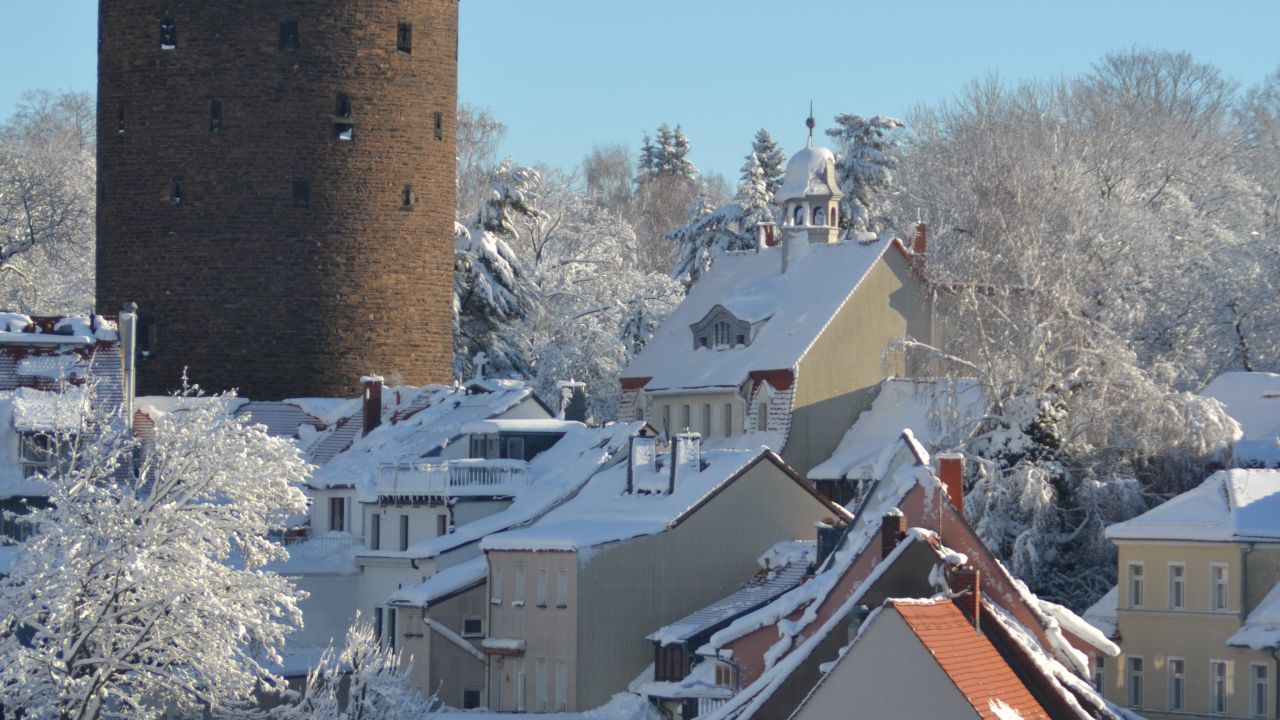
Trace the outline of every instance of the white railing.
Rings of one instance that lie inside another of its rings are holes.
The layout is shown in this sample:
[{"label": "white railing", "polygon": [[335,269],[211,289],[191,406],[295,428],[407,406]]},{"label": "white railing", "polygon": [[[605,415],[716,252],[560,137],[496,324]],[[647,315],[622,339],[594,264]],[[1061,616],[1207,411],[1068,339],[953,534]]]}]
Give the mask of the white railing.
[{"label": "white railing", "polygon": [[380,497],[390,497],[496,495],[518,492],[529,484],[528,464],[520,460],[485,460],[462,459],[444,461],[386,464],[379,467],[375,493]]}]

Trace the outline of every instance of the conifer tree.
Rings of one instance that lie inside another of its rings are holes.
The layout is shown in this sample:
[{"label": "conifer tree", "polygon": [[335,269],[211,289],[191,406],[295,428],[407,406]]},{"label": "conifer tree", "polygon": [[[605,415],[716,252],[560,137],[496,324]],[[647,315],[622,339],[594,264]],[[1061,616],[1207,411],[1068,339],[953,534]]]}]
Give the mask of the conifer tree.
[{"label": "conifer tree", "polygon": [[[770,200],[780,187],[785,173],[785,167],[787,158],[785,153],[773,140],[767,130],[761,129],[756,133],[752,146],[752,153],[756,156],[762,170]],[[748,180],[747,167],[744,167],[743,182]]]},{"label": "conifer tree", "polygon": [[838,142],[837,176],[840,188],[845,195],[841,203],[841,233],[860,232],[885,233],[895,226],[891,204],[891,195],[893,191],[893,172],[899,165],[897,154],[900,144],[895,133],[905,125],[895,118],[877,116],[867,119],[855,114],[841,114],[836,117],[837,127],[826,132]]}]

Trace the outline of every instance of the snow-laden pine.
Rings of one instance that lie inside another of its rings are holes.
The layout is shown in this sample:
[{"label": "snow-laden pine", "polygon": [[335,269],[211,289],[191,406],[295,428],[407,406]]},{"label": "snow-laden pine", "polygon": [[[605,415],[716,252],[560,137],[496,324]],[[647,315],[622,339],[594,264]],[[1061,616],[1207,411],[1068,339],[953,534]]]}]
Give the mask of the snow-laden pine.
[{"label": "snow-laden pine", "polygon": [[840,114],[835,119],[837,127],[826,131],[836,142],[837,163],[836,168],[838,184],[844,196],[841,202],[840,223],[842,233],[868,232],[880,235],[893,230],[896,224],[893,214],[894,171],[898,168],[900,143],[897,134],[905,125],[895,118],[875,116],[868,119],[855,114]]},{"label": "snow-laden pine", "polygon": [[691,210],[691,220],[686,224],[669,232],[665,237],[676,245],[676,262],[673,275],[687,284],[695,283],[711,266],[717,255],[727,252],[753,249],[757,246],[756,229],[759,223],[774,221],[775,212],[771,204],[773,196],[768,187],[768,178],[758,155],[753,151],[747,157],[736,201],[717,208],[708,207],[702,195]]},{"label": "snow-laden pine", "polygon": [[287,554],[267,537],[290,517],[307,510],[301,487],[310,472],[295,446],[227,412],[233,396],[197,397],[189,394],[178,401],[176,410],[156,419],[153,442],[145,446],[133,439],[117,417],[86,412],[83,427],[57,437],[64,463],[52,476],[50,506],[23,517],[36,531],[17,551],[10,573],[0,583],[0,703],[33,719],[156,718],[167,712],[194,717],[208,710],[218,716],[254,705],[254,692],[281,682],[270,673],[288,634],[302,620],[297,604],[302,594],[287,580],[261,568]]}]

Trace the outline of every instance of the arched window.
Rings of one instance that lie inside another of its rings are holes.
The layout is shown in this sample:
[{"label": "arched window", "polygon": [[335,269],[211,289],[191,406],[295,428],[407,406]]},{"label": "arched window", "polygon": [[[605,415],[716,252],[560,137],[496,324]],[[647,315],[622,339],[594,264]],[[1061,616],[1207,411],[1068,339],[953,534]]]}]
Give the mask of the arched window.
[{"label": "arched window", "polygon": [[804,225],[805,215],[803,206],[796,206],[793,217],[793,223],[796,225]]},{"label": "arched window", "polygon": [[818,226],[826,226],[826,218],[825,209],[822,207],[815,207],[813,213],[813,225]]}]

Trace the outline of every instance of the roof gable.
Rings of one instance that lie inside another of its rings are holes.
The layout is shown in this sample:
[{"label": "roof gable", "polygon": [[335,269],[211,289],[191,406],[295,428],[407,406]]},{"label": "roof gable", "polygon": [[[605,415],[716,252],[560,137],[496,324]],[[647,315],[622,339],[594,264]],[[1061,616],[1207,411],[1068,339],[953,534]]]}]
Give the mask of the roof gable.
[{"label": "roof gable", "polygon": [[1280,541],[1280,470],[1255,469],[1251,470],[1233,469],[1216,472],[1200,485],[1130,520],[1112,525],[1105,530],[1108,539],[1154,539],[1226,542],[1256,540]]}]

